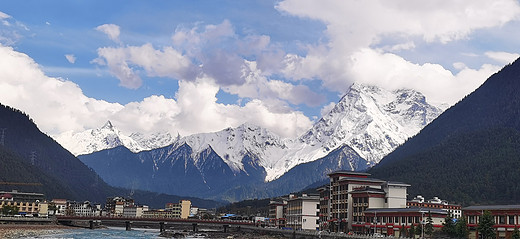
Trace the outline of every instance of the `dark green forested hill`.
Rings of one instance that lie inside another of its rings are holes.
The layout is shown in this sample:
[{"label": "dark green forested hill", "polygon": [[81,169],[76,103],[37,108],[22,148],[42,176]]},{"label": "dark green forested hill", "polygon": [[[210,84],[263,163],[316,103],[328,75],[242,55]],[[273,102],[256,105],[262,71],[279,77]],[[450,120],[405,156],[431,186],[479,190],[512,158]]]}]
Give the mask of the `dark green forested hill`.
[{"label": "dark green forested hill", "polygon": [[63,198],[80,201],[85,200],[102,203],[110,196],[130,196],[140,203],[147,204],[155,208],[163,208],[166,202],[177,202],[181,199],[190,199],[195,206],[207,208],[220,207],[222,203],[190,197],[183,197],[136,190],[117,188],[108,185],[91,169],[51,138],[40,131],[34,123],[28,116],[18,110],[0,104],[0,128],[4,132],[0,136],[4,145],[0,145],[0,182],[33,183],[38,183],[42,186],[31,186],[19,185],[13,186],[0,184],[0,190],[9,190],[16,189],[20,191],[44,193],[47,198]]},{"label": "dark green forested hill", "polygon": [[375,167],[368,171],[378,178],[407,182],[413,185],[409,190],[409,195],[420,194],[427,197],[436,196],[466,204],[485,203],[520,203],[519,183],[520,178],[520,61],[517,60],[489,78],[481,87],[445,112],[427,126],[417,135],[409,140],[386,157]]}]

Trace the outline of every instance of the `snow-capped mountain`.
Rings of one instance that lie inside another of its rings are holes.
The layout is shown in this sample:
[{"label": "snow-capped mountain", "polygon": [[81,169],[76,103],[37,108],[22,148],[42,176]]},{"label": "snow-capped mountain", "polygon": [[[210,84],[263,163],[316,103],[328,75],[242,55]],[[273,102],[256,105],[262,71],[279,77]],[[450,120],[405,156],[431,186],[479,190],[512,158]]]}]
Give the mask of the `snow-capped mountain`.
[{"label": "snow-capped mountain", "polygon": [[166,146],[171,144],[177,140],[177,138],[173,137],[168,133],[158,133],[146,136],[140,133],[134,133],[129,136],[127,136],[122,133],[109,121],[107,121],[104,126],[98,129],[92,129],[77,133],[67,132],[57,137],[56,139],[63,147],[67,149],[76,156],[88,154],[106,149],[114,148],[118,146],[124,146],[135,153],[140,151],[149,150]]},{"label": "snow-capped mountain", "polygon": [[243,157],[247,154],[253,155],[257,160],[256,164],[266,171],[265,181],[275,180],[294,167],[303,163],[311,162],[324,157],[334,150],[347,145],[368,163],[359,168],[365,168],[375,164],[408,138],[416,134],[426,125],[442,113],[441,109],[427,103],[424,95],[414,90],[404,89],[389,91],[378,87],[359,84],[353,84],[349,90],[328,114],[324,115],[313,127],[300,137],[293,139],[284,139],[266,129],[247,123],[235,128],[228,128],[218,132],[197,134],[179,138],[173,138],[168,134],[145,137],[141,134],[123,135],[109,122],[100,129],[86,131],[82,133],[70,136],[68,140],[62,141],[64,146],[77,155],[90,153],[123,145],[135,153],[171,144],[170,152],[174,152],[179,147],[186,144],[191,148],[191,157],[196,160],[200,154],[210,148],[236,173],[244,171]]},{"label": "snow-capped mountain", "polygon": [[236,128],[229,128],[219,132],[198,134],[185,137],[175,143],[179,146],[185,143],[192,148],[194,156],[211,147],[231,168],[237,172],[243,169],[242,159],[247,152],[259,158],[259,165],[265,169],[266,173],[265,181],[271,181],[279,177],[292,168],[300,164],[310,162],[324,157],[332,151],[342,146],[349,146],[369,163],[363,167],[371,166],[375,164],[408,138],[416,134],[426,125],[442,113],[441,109],[427,103],[424,95],[414,90],[405,89],[389,91],[373,86],[354,84],[345,95],[328,114],[324,116],[308,131],[297,139],[283,139],[266,129],[246,123]]},{"label": "snow-capped mountain", "polygon": [[349,145],[362,157],[371,163],[375,164],[408,138],[416,134],[426,125],[442,113],[441,109],[427,103],[424,95],[414,90],[404,89],[389,91],[373,86],[354,84],[330,112],[322,117],[310,130],[300,137],[301,142],[309,146],[318,145],[322,150],[327,152],[343,145]]},{"label": "snow-capped mountain", "polygon": [[[439,115],[442,110],[427,103],[425,98],[421,93],[406,89],[391,91],[372,86],[354,84],[329,113],[325,115],[310,129],[300,137],[292,139],[284,139],[266,129],[247,123],[235,128],[228,128],[218,132],[196,134],[172,140],[172,145],[143,152],[135,153],[139,148],[132,148],[133,153],[122,147],[115,148],[80,156],[82,161],[97,172],[105,180],[115,186],[144,189],[167,193],[178,193],[232,201],[258,197],[266,197],[303,189],[307,185],[324,180],[327,173],[337,170],[363,170],[377,162]],[[112,146],[123,145],[128,148],[124,137],[113,137],[114,127],[110,125],[96,131],[89,131],[84,134],[100,136],[94,139],[101,143],[88,145],[91,149]],[[133,133],[133,142],[145,142]],[[110,129],[112,134],[97,132]],[[76,137],[83,139],[88,138],[84,135]]]}]

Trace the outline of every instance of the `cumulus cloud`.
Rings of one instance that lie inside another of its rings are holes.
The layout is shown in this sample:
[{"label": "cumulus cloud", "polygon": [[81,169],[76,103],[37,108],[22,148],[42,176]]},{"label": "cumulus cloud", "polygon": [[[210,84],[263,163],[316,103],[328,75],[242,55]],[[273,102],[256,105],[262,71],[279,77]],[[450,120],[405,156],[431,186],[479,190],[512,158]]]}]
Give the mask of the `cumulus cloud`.
[{"label": "cumulus cloud", "polygon": [[497,52],[487,51],[489,52],[485,52],[485,55],[490,58],[502,64],[507,64],[511,63],[520,57],[520,54],[515,53],[501,52]]},{"label": "cumulus cloud", "polygon": [[112,24],[104,24],[94,28],[98,31],[105,33],[109,38],[110,39],[115,42],[118,43],[120,42],[119,38],[120,32],[120,28],[118,25]]},{"label": "cumulus cloud", "polygon": [[166,131],[183,135],[221,130],[227,127],[235,127],[245,122],[251,122],[267,128],[285,137],[293,137],[302,133],[311,126],[311,122],[302,112],[290,110],[282,111],[276,111],[262,100],[252,100],[243,106],[222,104],[217,102],[216,95],[220,87],[210,78],[200,78],[190,81],[183,80],[179,81],[179,89],[174,99],[153,95],[138,102],[131,102],[124,105],[95,99],[85,96],[79,86],[70,81],[46,76],[34,60],[10,47],[0,46],[0,102],[19,109],[29,114],[43,131],[57,138],[62,134],[81,131],[102,126],[109,119],[126,134],[134,132],[151,133],[162,131]]},{"label": "cumulus cloud", "polygon": [[76,60],[76,57],[72,54],[66,54],[65,57],[69,63],[74,64]]},{"label": "cumulus cloud", "polygon": [[[372,0],[366,1],[341,1],[327,0],[318,2],[310,0],[286,0],[277,4],[276,8],[280,11],[291,15],[318,20],[326,24],[326,34],[329,41],[308,47],[306,56],[288,54],[284,57],[282,73],[293,80],[316,78],[322,80],[325,87],[332,91],[344,92],[356,80],[366,81],[377,85],[418,87],[417,90],[426,90],[425,94],[432,99],[445,99],[452,103],[459,97],[470,92],[488,76],[488,65],[473,71],[481,74],[474,81],[468,82],[469,86],[463,85],[464,80],[460,79],[461,73],[454,75],[438,64],[415,64],[391,53],[415,48],[415,43],[409,39],[422,39],[427,45],[434,42],[444,44],[454,41],[468,38],[471,33],[479,29],[501,26],[508,22],[519,19],[520,7],[518,1],[510,0],[488,1],[484,0],[472,1],[451,1],[437,0],[426,3],[420,2]],[[450,96],[446,95],[449,87],[462,87],[459,94],[455,92]],[[438,91],[428,90],[425,85],[434,87]],[[384,42],[388,37],[393,40],[391,44]]]},{"label": "cumulus cloud", "polygon": [[[167,46],[157,50],[152,44],[148,43],[141,46],[132,46],[104,47],[98,49],[98,58],[92,61],[99,65],[107,66],[112,75],[118,78],[122,86],[133,89],[139,88],[143,83],[141,75],[167,77],[175,80],[194,81],[200,78],[208,78],[226,92],[237,95],[242,98],[257,99],[267,102],[277,102],[277,107],[287,102],[294,104],[306,104],[310,106],[320,105],[323,101],[324,97],[314,92],[305,85],[288,83],[283,81],[270,79],[269,75],[280,70],[280,63],[284,58],[285,53],[277,46],[271,46],[270,37],[263,35],[248,35],[244,37],[238,37],[229,21],[225,20],[221,24],[203,26],[197,25],[191,28],[177,28],[172,37],[172,46]],[[249,56],[257,59],[252,61],[246,60]]]}]

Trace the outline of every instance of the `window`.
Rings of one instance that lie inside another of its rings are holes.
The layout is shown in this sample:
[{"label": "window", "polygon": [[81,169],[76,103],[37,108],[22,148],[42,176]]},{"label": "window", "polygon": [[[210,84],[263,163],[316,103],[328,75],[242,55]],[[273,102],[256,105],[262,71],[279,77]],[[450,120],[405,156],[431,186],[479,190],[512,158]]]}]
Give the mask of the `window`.
[{"label": "window", "polygon": [[468,222],[471,224],[475,224],[475,216],[469,216],[468,218]]},{"label": "window", "polygon": [[394,219],[394,223],[398,224],[399,222],[399,217],[395,217]]},{"label": "window", "polygon": [[499,224],[505,224],[505,216],[499,216],[498,220],[499,218]]},{"label": "window", "polygon": [[514,221],[515,217],[516,216],[509,216],[509,220],[508,224],[513,225],[515,224],[515,219]]}]

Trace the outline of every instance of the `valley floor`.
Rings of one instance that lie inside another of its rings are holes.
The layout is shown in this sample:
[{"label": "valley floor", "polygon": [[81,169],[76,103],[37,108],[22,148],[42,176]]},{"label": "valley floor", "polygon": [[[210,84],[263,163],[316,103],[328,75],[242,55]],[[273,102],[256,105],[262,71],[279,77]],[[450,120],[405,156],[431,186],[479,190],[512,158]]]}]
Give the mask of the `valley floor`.
[{"label": "valley floor", "polygon": [[0,224],[0,238],[29,238],[38,237],[44,235],[54,234],[58,234],[62,232],[66,229],[71,229],[71,227],[64,226],[60,225],[39,225],[17,224]]}]

